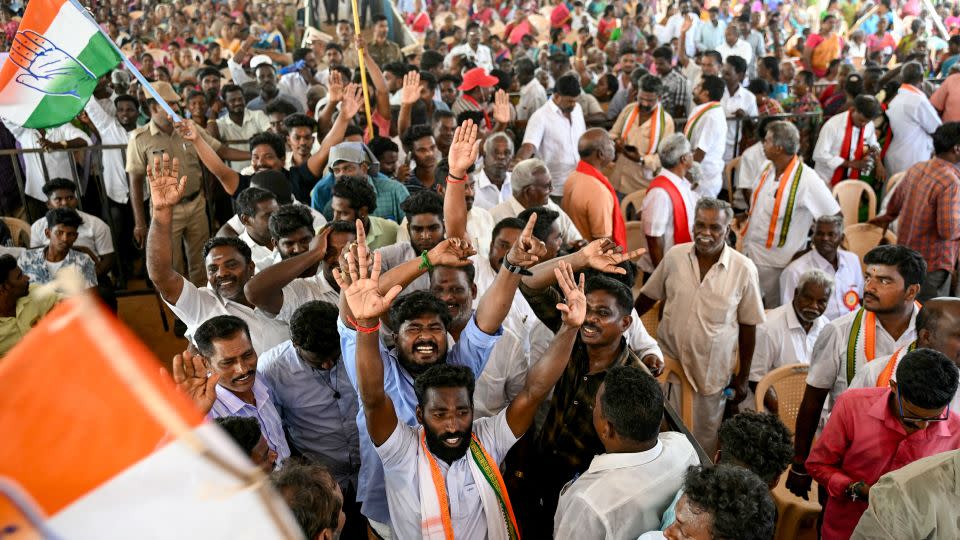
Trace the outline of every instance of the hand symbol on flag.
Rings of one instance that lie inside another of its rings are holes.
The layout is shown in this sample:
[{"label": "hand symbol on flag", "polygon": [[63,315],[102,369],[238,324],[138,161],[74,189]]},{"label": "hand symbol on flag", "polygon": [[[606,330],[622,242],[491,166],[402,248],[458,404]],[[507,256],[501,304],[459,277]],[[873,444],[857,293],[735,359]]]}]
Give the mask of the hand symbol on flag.
[{"label": "hand symbol on flag", "polygon": [[48,95],[72,96],[79,99],[83,88],[85,94],[96,85],[97,77],[73,57],[39,34],[31,30],[16,33],[9,55],[10,60],[25,71],[17,76],[16,82]]}]

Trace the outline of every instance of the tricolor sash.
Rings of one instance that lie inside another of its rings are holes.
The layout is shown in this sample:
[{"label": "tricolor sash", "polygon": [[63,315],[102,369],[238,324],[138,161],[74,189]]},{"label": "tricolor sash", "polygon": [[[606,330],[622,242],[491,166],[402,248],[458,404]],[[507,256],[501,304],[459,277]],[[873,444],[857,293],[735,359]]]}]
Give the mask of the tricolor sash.
[{"label": "tricolor sash", "polygon": [[[696,126],[705,114],[706,113],[712,110],[717,109],[721,106],[719,102],[713,101],[702,105],[700,109],[694,112],[692,116],[688,119],[683,132],[689,141],[692,133]],[[693,141],[691,141],[692,145]]]},{"label": "tricolor sash", "polygon": [[[852,124],[853,113],[852,108],[848,113],[848,119],[846,125],[845,132],[840,151],[840,157],[847,161],[851,160],[850,155],[850,148],[852,139],[853,123]],[[831,180],[831,186],[836,184],[846,178],[859,179],[859,169],[849,169],[849,177],[846,175],[848,169],[841,166],[836,169]],[[864,128],[860,128],[858,139],[854,153],[853,161],[862,159],[864,150],[863,143],[866,125]]]},{"label": "tricolor sash", "polygon": [[[656,152],[661,138],[666,119],[666,114],[661,104],[658,102],[650,117],[651,126],[648,141],[647,150],[643,153],[646,155],[652,154]],[[638,119],[639,113],[639,104],[633,110],[628,118],[621,135],[621,140],[625,143],[629,133]]]},{"label": "tricolor sash", "polygon": [[[797,156],[794,156],[780,176],[770,220],[766,242],[766,248],[772,248],[776,234],[777,223],[779,218],[781,205],[787,185],[791,184],[784,209],[784,215],[777,244],[778,249],[783,247],[786,242],[795,207],[797,194],[802,170],[802,164]],[[755,211],[759,195],[767,179],[775,173],[773,165],[769,164],[764,170],[757,188],[753,194],[750,211],[750,215]],[[749,218],[743,232],[745,237],[751,223]]]},{"label": "tricolor sash", "polygon": [[648,191],[657,188],[663,189],[669,196],[673,207],[674,223],[674,244],[677,245],[687,243],[692,241],[685,202],[676,185],[663,175],[660,175],[653,180],[649,186]]},{"label": "tricolor sash", "polygon": [[902,83],[900,88],[919,95],[926,97],[926,94],[919,89],[912,85],[904,83]]},{"label": "tricolor sash", "polygon": [[[876,381],[876,387],[888,387],[900,358],[900,355],[904,348],[900,348],[893,354]],[[916,348],[916,342],[912,342],[907,348],[907,354]]]},{"label": "tricolor sash", "polygon": [[[852,381],[856,372],[858,358],[864,358],[861,364],[873,361],[876,357],[876,314],[861,307],[855,317],[848,339],[846,358],[846,368],[847,382]],[[921,306],[920,302],[914,302],[918,310]]]}]

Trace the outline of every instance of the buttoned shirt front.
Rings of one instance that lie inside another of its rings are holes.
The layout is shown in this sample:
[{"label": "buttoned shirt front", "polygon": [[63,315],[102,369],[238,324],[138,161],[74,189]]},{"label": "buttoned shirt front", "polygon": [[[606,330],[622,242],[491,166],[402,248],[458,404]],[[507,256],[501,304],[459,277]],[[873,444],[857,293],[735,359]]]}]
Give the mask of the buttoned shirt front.
[{"label": "buttoned shirt front", "polygon": [[799,363],[809,364],[813,347],[822,329],[829,322],[823,315],[812,321],[809,332],[803,329],[792,304],[784,304],[766,313],[766,321],[757,327],[755,348],[751,366],[750,381],[759,382],[767,373],[781,366]]},{"label": "buttoned shirt front", "polygon": [[[46,197],[42,190],[47,178],[61,178],[74,179],[75,170],[71,163],[69,151],[57,151],[51,152],[40,151],[23,153],[22,157],[25,171],[25,194],[40,201],[45,201]],[[0,119],[15,138],[21,149],[26,150],[40,150],[40,134],[38,130],[22,127],[4,119]],[[60,126],[46,129],[44,138],[53,143],[59,143],[81,138],[87,145],[91,144],[91,140],[85,133],[68,122]]]},{"label": "buttoned shirt front", "polygon": [[687,115],[693,108],[692,88],[688,79],[684,76],[675,68],[669,71],[666,75],[660,76],[663,83],[662,103],[669,113],[673,113],[679,106],[683,107]]},{"label": "buttoned shirt front", "polygon": [[[841,249],[837,251],[838,265],[837,269],[814,249],[812,249],[788,265],[781,274],[780,283],[781,304],[788,304],[792,302],[799,279],[807,270],[818,269],[823,271],[834,278],[834,287],[824,315],[828,320],[832,321],[859,308],[864,284],[863,273],[859,258],[856,254]],[[856,293],[857,301],[849,307],[845,304],[844,299],[850,292]]]},{"label": "buttoned shirt front", "polygon": [[[146,169],[148,164],[152,166],[155,155],[168,154],[179,162],[181,176],[186,176],[187,180],[183,196],[188,197],[198,192],[201,188],[202,166],[195,147],[192,143],[184,139],[174,130],[169,134],[164,133],[152,120],[147,124],[131,132],[127,150],[126,173],[146,176]],[[213,138],[205,130],[199,129],[196,133],[215,151],[220,149],[221,143]],[[149,189],[145,189],[145,193],[149,193]]]},{"label": "buttoned shirt front", "polygon": [[[220,135],[221,141],[240,141],[228,145],[232,148],[244,151],[249,151],[248,140],[256,134],[268,131],[270,127],[270,120],[263,111],[253,110],[245,110],[241,124],[237,124],[228,114],[216,120]],[[230,166],[235,170],[239,171],[249,165],[250,161],[231,162]]]},{"label": "buttoned shirt front", "polygon": [[[641,219],[644,235],[651,237],[662,237],[663,245],[663,255],[675,245],[674,230],[674,212],[672,200],[667,192],[661,188],[649,189],[641,204]],[[687,179],[681,178],[668,169],[661,169],[660,174],[676,187],[682,198],[686,212],[687,222],[692,235],[696,202],[699,198]],[[639,265],[644,272],[651,273],[655,270],[649,253],[645,253],[639,260]]]},{"label": "buttoned shirt front", "polygon": [[108,111],[102,100],[90,99],[84,109],[89,118],[96,128],[102,145],[109,146],[121,146],[125,148],[103,149],[101,153],[103,170],[102,174],[106,195],[113,201],[120,204],[125,204],[128,200],[129,187],[124,164],[124,159],[130,135],[115,117],[115,106],[111,100],[105,100],[112,111]]},{"label": "buttoned shirt front", "polygon": [[280,467],[283,461],[290,457],[290,451],[279,414],[271,399],[271,392],[261,379],[256,376],[252,390],[256,404],[252,404],[245,402],[229,390],[220,385],[216,385],[216,399],[209,413],[209,418],[217,418],[229,416],[249,417],[257,420],[270,449],[277,453],[276,467]]},{"label": "buttoned shirt front", "polygon": [[525,351],[523,341],[511,330],[504,328],[503,334],[491,350],[488,361],[482,373],[476,381],[474,395],[474,415],[475,419],[494,416],[507,407],[520,392],[525,385],[530,364],[527,351]]},{"label": "buttoned shirt front", "polygon": [[714,50],[720,54],[724,63],[728,56],[738,56],[744,59],[749,67],[754,59],[753,49],[747,41],[738,38],[735,44],[731,47],[725,40],[718,46]]},{"label": "buttoned shirt front", "polygon": [[739,336],[739,325],[758,325],[765,320],[756,268],[751,260],[728,246],[724,247],[719,259],[708,271],[701,281],[699,265],[693,242],[675,246],[669,251],[641,291],[646,297],[664,301],[663,317],[658,327],[658,340],[664,353],[680,361],[688,378],[696,391],[703,395],[712,395],[726,388],[737,362],[734,352]]},{"label": "buttoned shirt front", "polygon": [[[653,155],[657,153],[659,143],[663,141],[665,137],[674,133],[675,125],[672,117],[667,111],[666,105],[660,104],[665,108],[663,117],[664,121],[657,138],[651,148],[651,132],[656,124],[660,124],[660,117],[656,112],[640,124],[638,119],[633,120],[632,125],[627,125],[638,105],[634,102],[626,106],[617,118],[610,132],[611,136],[619,140],[626,146],[634,146],[646,160],[652,161]],[[646,167],[622,155],[618,155],[609,177],[614,188],[623,193],[629,194],[643,188],[647,188],[653,176],[653,170],[649,169],[649,161]]]},{"label": "buttoned shirt front", "polygon": [[300,452],[326,466],[341,485],[351,481],[355,485],[360,465],[359,436],[356,421],[358,410],[358,399],[340,358],[330,370],[315,369],[302,360],[291,342],[287,341],[261,355],[258,361],[258,374],[271,389],[273,401],[294,447]]},{"label": "buttoned shirt front", "polygon": [[[290,96],[300,102],[302,108],[306,111],[307,101],[307,94],[311,84],[316,84],[305,80],[301,72],[298,71],[282,75],[278,83],[278,87],[280,91]],[[326,86],[326,80],[322,83]]]},{"label": "buttoned shirt front", "polygon": [[535,77],[520,89],[520,100],[517,107],[517,120],[523,121],[529,119],[534,112],[545,104],[548,98],[546,91],[538,79]]},{"label": "buttoned shirt front", "polygon": [[562,196],[564,183],[579,161],[578,143],[580,138],[586,130],[585,122],[581,107],[577,103],[569,114],[569,118],[562,112],[553,99],[550,99],[531,116],[526,127],[523,144],[530,144],[535,148],[537,156],[544,161],[550,173],[553,185],[553,195]]},{"label": "buttoned shirt front", "polygon": [[506,200],[512,195],[511,184],[511,173],[507,171],[501,187],[496,186],[489,178],[484,169],[482,169],[474,174],[476,185],[475,192],[474,207],[490,210]]},{"label": "buttoned shirt front", "polygon": [[[724,95],[720,103],[726,117],[731,118],[735,116],[738,110],[744,111],[746,117],[754,117],[759,115],[755,95],[740,84],[732,96],[727,88],[724,89]],[[735,158],[735,146],[743,139],[744,131],[743,123],[735,119],[726,120],[727,124],[726,145],[723,158],[725,162]]]},{"label": "buttoned shirt front", "polygon": [[[582,236],[568,215],[563,211],[561,207],[555,204],[552,200],[548,200],[545,207],[560,214],[556,222],[561,234],[561,239],[564,244],[569,245],[583,239]],[[506,201],[493,208],[490,213],[495,224],[506,218],[511,217],[516,217],[525,210],[525,209],[512,194]]]},{"label": "buttoned shirt front", "polygon": [[915,164],[931,159],[934,149],[932,135],[941,124],[940,116],[925,94],[901,86],[897,94],[890,103],[886,113],[893,136],[885,156],[885,164],[889,176],[905,171]]},{"label": "buttoned shirt front", "polygon": [[84,282],[84,287],[88,288],[97,286],[98,282],[93,261],[87,254],[74,249],[70,249],[64,259],[57,263],[49,263],[46,259],[47,247],[39,247],[24,251],[19,257],[17,263],[23,273],[30,277],[31,283],[44,284],[54,281],[61,270],[70,267],[78,270]]},{"label": "buttoned shirt front", "polygon": [[480,43],[475,51],[468,43],[463,43],[452,48],[446,56],[444,60],[444,66],[449,69],[452,65],[453,59],[458,56],[463,56],[475,64],[475,65],[484,69],[489,73],[495,67],[493,61],[492,54],[489,47]]},{"label": "buttoned shirt front", "polygon": [[[813,154],[816,171],[825,182],[830,182],[836,169],[843,164],[842,149],[848,118],[851,111],[846,111],[832,117],[824,123],[819,133]],[[867,147],[877,146],[874,122],[868,122],[864,127],[863,144]],[[848,157],[852,160],[856,154],[856,145],[860,135],[860,128],[853,124],[849,145]]]},{"label": "buttoned shirt front", "polygon": [[298,308],[308,302],[313,301],[323,301],[338,307],[339,297],[339,292],[327,279],[323,273],[319,268],[315,276],[295,279],[282,288],[281,293],[283,297],[283,304],[275,319],[288,323]]},{"label": "buttoned shirt front", "polygon": [[726,25],[723,21],[718,20],[715,24],[711,21],[698,25],[696,42],[698,51],[705,51],[716,50],[724,41],[724,37]]}]

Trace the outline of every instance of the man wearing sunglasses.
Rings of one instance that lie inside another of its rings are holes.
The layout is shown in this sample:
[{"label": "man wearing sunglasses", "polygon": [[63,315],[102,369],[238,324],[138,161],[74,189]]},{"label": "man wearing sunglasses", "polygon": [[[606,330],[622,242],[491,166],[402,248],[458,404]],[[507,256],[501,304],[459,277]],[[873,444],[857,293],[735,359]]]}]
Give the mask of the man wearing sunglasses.
[{"label": "man wearing sunglasses", "polygon": [[870,489],[882,475],[920,459],[960,447],[960,419],[947,408],[957,390],[960,371],[953,361],[938,351],[920,348],[905,354],[896,370],[896,380],[889,380],[889,387],[857,388],[848,390],[840,396],[822,433],[806,460],[806,469],[815,481],[827,489],[828,499],[824,508],[822,534],[823,539],[849,538],[868,505]]}]

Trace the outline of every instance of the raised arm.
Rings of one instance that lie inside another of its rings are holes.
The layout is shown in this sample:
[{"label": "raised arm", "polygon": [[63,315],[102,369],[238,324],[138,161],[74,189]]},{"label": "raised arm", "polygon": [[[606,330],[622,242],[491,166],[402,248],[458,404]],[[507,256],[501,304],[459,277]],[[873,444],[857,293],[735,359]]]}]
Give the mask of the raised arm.
[{"label": "raised arm", "polygon": [[169,154],[163,154],[162,160],[158,157],[154,157],[154,164],[147,164],[147,175],[150,184],[153,215],[147,238],[146,252],[148,276],[165,300],[171,304],[176,304],[179,299],[185,279],[173,269],[173,252],[172,231],[173,209],[182,198],[186,183],[186,175],[178,179],[179,163],[177,159],[171,160]]},{"label": "raised arm", "polygon": [[317,178],[321,175],[329,157],[332,147],[343,141],[346,129],[353,117],[357,115],[362,105],[362,88],[358,85],[352,83],[346,86],[341,103],[340,114],[330,130],[321,142],[319,150],[308,159],[307,165],[311,173]]},{"label": "raised arm", "polygon": [[327,249],[328,239],[331,229],[326,227],[311,240],[310,249],[306,252],[276,263],[254,275],[246,284],[244,288],[247,299],[255,306],[271,314],[278,314],[282,308],[284,301],[283,288],[310,268],[322,262]]},{"label": "raised arm", "polygon": [[645,253],[646,249],[638,249],[624,254],[609,238],[602,238],[593,241],[575,253],[539,264],[531,268],[532,276],[523,277],[523,285],[529,289],[541,290],[554,284],[556,280],[554,270],[559,267],[560,262],[564,262],[570,265],[575,273],[588,267],[607,273],[626,274],[626,270],[617,266],[625,261],[637,259]]},{"label": "raised arm", "polygon": [[449,171],[444,194],[444,224],[448,238],[467,238],[467,209],[465,199],[465,186],[469,167],[475,162],[479,153],[479,147],[480,143],[477,139],[477,127],[472,120],[466,120],[462,125],[456,128],[448,154]]},{"label": "raised arm", "polygon": [[420,98],[420,76],[418,71],[411,71],[404,75],[403,84],[401,91],[401,104],[398,117],[397,133],[402,136],[411,125],[412,108]]},{"label": "raised arm", "polygon": [[337,110],[337,106],[342,100],[345,86],[340,72],[336,70],[330,70],[328,82],[328,88],[327,101],[323,109],[321,109],[316,119],[318,123],[318,130],[322,132],[326,132],[330,131],[333,121],[333,115]]},{"label": "raised arm", "polygon": [[576,283],[571,265],[561,262],[554,274],[566,300],[564,304],[558,304],[557,308],[562,314],[562,325],[544,354],[544,358],[532,367],[522,390],[507,407],[506,420],[515,436],[520,437],[528,430],[540,405],[557,382],[567,365],[579,330],[584,321],[586,313],[586,303],[584,291],[584,277],[581,273],[579,285]]},{"label": "raised arm", "polygon": [[177,131],[180,136],[193,144],[203,164],[217,177],[227,194],[234,195],[239,185],[239,174],[225,164],[218,154],[199,133],[199,128],[188,118],[175,125]]},{"label": "raised arm", "polygon": [[503,89],[498,89],[494,96],[493,116],[494,124],[492,132],[499,132],[507,130],[512,122],[511,110],[509,98],[508,94]]},{"label": "raised arm", "polygon": [[374,253],[372,268],[368,268],[367,247],[358,238],[357,257],[351,252],[346,255],[350,281],[344,280],[339,269],[334,270],[334,276],[341,289],[341,295],[356,318],[355,323],[357,331],[356,362],[358,390],[365,415],[368,432],[374,444],[380,447],[396,429],[398,421],[393,403],[384,390],[384,368],[379,349],[379,320],[402,289],[399,285],[393,287],[384,295],[379,290],[381,262],[381,253]]},{"label": "raised arm", "polygon": [[[356,37],[358,49],[363,50],[365,66],[370,75],[369,79],[376,89],[376,109],[382,117],[389,120],[391,117],[391,112],[389,100],[390,94],[384,77],[380,68],[370,54],[364,43],[364,38],[359,33]],[[381,134],[381,136],[388,137],[390,134]]]}]

